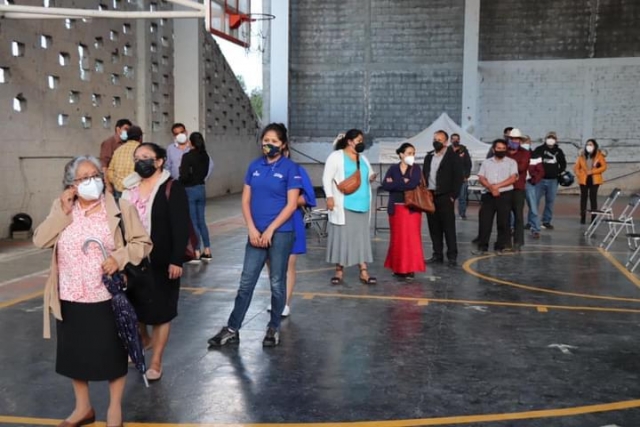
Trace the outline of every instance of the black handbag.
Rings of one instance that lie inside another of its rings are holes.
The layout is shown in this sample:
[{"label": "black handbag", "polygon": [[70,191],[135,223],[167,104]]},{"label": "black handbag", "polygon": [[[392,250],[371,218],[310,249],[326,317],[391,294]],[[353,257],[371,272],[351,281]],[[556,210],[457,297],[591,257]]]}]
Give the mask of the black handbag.
[{"label": "black handbag", "polygon": [[[127,279],[127,285],[126,294],[134,306],[150,302],[153,296],[153,291],[154,281],[152,268],[149,258],[145,257],[138,265],[133,264],[130,262],[126,264],[123,271]],[[124,220],[120,216],[120,222],[119,227],[122,235],[123,241],[126,244]]]}]

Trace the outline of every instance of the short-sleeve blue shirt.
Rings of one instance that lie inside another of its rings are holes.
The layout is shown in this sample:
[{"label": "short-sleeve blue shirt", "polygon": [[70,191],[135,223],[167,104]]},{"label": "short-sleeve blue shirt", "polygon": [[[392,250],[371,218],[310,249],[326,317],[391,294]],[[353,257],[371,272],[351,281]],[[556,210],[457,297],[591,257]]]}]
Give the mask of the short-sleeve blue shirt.
[{"label": "short-sleeve blue shirt", "polygon": [[[250,207],[252,218],[256,227],[260,232],[264,232],[286,206],[287,202],[287,194],[289,190],[302,188],[302,182],[297,165],[283,156],[274,163],[269,164],[265,156],[255,160],[250,164],[245,177],[245,184],[251,186],[251,194]],[[291,217],[278,228],[275,232],[289,232],[294,231],[293,218]]]}]

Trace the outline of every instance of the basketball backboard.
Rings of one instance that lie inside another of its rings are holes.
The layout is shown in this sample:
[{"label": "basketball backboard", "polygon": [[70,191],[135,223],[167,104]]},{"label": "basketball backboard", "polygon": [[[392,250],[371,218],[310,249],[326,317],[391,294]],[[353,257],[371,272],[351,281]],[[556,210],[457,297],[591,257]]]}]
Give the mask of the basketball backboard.
[{"label": "basketball backboard", "polygon": [[215,35],[246,48],[250,48],[251,34],[251,11],[250,0],[205,0],[206,27],[209,32]]}]

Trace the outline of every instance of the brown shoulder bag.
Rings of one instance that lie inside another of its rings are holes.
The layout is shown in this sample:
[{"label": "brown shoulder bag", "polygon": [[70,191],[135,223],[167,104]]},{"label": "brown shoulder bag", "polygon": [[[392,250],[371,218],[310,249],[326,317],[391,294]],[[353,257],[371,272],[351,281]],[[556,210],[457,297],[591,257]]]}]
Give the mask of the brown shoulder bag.
[{"label": "brown shoulder bag", "polygon": [[429,213],[435,213],[435,207],[433,198],[433,194],[428,188],[425,181],[424,175],[421,174],[421,180],[419,185],[414,189],[405,191],[404,193],[406,206],[413,209],[423,211]]},{"label": "brown shoulder bag", "polygon": [[339,191],[345,195],[349,195],[357,191],[361,184],[360,164],[359,155],[356,156],[357,167],[356,171],[343,181],[338,184],[334,179],[334,183],[335,183]]}]

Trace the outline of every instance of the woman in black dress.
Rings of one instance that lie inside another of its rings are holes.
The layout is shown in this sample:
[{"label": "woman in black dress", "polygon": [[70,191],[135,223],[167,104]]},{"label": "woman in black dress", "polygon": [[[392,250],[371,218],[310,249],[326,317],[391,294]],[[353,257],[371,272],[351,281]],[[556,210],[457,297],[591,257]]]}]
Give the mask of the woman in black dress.
[{"label": "woman in black dress", "polygon": [[[135,173],[125,180],[126,189],[122,197],[136,207],[143,225],[150,234],[154,246],[149,257],[153,273],[153,282],[143,286],[132,285],[130,297],[142,326],[143,339],[152,347],[153,353],[147,374],[148,380],[159,380],[162,375],[162,357],[168,340],[170,329],[170,321],[176,317],[182,267],[189,234],[188,228],[189,218],[187,195],[183,186],[170,178],[170,173],[163,168],[166,160],[166,150],[153,143],[143,143],[134,151]],[[147,333],[146,325],[153,325],[151,338]]]}]

